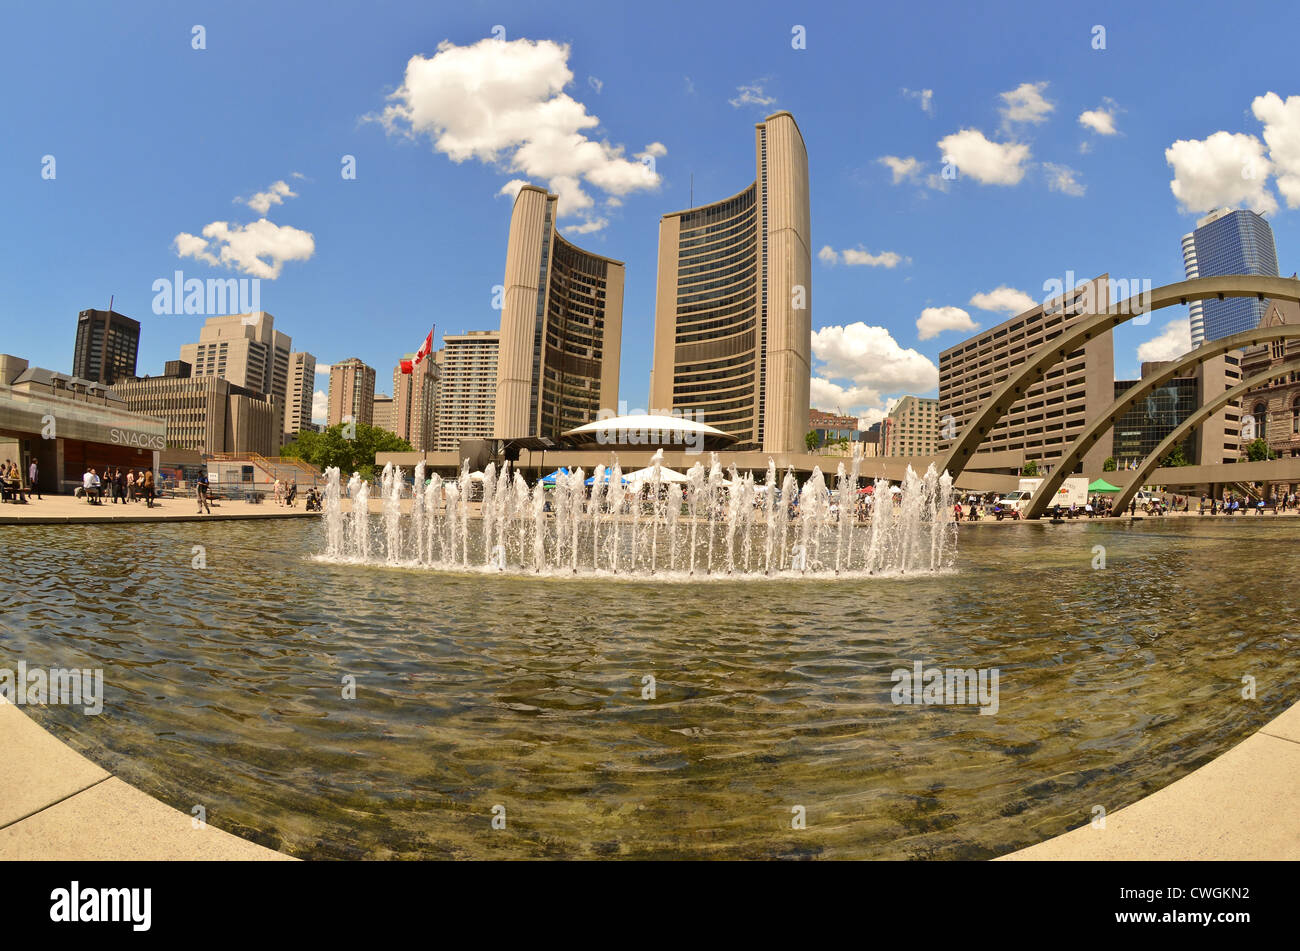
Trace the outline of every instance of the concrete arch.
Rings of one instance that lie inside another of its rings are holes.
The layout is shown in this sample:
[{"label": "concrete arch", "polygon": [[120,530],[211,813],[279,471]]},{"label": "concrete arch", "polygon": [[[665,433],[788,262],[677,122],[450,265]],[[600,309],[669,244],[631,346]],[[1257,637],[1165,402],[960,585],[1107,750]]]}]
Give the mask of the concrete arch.
[{"label": "concrete arch", "polygon": [[1143,314],[1193,300],[1230,297],[1254,297],[1300,302],[1300,280],[1289,278],[1232,275],[1192,279],[1164,286],[1111,305],[1106,312],[1086,315],[1047,344],[1043,345],[1011,373],[1001,388],[983,404],[973,420],[965,426],[945,458],[943,467],[956,480],[995,424],[1001,420],[1028,389],[1043,379],[1048,371],[1072,352],[1093,338]]},{"label": "concrete arch", "polygon": [[1091,446],[1116,423],[1120,415],[1152,391],[1187,369],[1232,350],[1280,339],[1300,339],[1300,325],[1280,325],[1273,327],[1245,331],[1211,341],[1192,351],[1159,372],[1141,380],[1113,402],[1108,409],[1083,430],[1037,489],[1024,515],[1028,518],[1037,518],[1043,515],[1057,491]]},{"label": "concrete arch", "polygon": [[1292,372],[1300,372],[1300,357],[1295,357],[1268,371],[1253,376],[1218,395],[1198,408],[1191,416],[1177,427],[1144,459],[1126,488],[1115,499],[1113,511],[1120,513],[1126,508],[1149,474],[1159,467],[1160,460],[1191,431],[1228,403],[1255,387],[1263,385]]}]

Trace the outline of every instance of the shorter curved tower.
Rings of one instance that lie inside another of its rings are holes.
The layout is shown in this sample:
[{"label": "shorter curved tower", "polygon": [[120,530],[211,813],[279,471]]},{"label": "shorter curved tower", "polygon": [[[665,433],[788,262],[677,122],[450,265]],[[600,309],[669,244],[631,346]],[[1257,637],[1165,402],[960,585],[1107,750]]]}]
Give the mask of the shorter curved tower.
[{"label": "shorter curved tower", "polygon": [[625,264],[584,250],[561,238],[556,229],[557,196],[533,185],[521,187],[513,208],[507,250],[493,432],[495,438],[549,437],[557,440],[562,433],[597,418],[599,410],[617,408]]}]

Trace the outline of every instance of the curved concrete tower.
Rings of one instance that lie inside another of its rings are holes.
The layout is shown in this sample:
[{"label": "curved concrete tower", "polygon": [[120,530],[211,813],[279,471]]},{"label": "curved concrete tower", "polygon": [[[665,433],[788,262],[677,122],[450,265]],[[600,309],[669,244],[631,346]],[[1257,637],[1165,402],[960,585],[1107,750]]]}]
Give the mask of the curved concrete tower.
[{"label": "curved concrete tower", "polygon": [[507,249],[493,433],[495,438],[508,439],[536,436],[556,438],[563,432],[596,419],[600,409],[617,407],[625,265],[620,262],[576,248],[556,232],[557,196],[535,186],[525,186],[518,192],[513,209]]},{"label": "curved concrete tower", "polygon": [[756,181],[728,199],[662,216],[660,226],[655,338],[650,401],[654,411],[677,411],[737,436],[736,448],[778,452],[801,452],[809,423],[811,316],[811,257],[809,180],[806,148],[796,122],[788,112],[778,112],[756,126]]}]

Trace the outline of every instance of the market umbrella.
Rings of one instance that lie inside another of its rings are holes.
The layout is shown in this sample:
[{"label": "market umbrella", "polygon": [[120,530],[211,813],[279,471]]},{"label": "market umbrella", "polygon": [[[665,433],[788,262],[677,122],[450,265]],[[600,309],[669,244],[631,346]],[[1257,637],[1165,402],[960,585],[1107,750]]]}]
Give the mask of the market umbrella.
[{"label": "market umbrella", "polygon": [[1103,478],[1100,478],[1088,485],[1088,492],[1113,493],[1117,493],[1121,491],[1119,487],[1112,485]]},{"label": "market umbrella", "polygon": [[[601,483],[607,484],[611,481],[612,469],[606,469]],[[595,485],[596,479],[594,475],[585,480],[587,486]],[[630,484],[633,480],[627,476],[623,476],[621,480],[624,485]]]},{"label": "market umbrella", "polygon": [[558,476],[569,476],[568,468],[560,468],[539,480],[544,485],[555,486]]}]

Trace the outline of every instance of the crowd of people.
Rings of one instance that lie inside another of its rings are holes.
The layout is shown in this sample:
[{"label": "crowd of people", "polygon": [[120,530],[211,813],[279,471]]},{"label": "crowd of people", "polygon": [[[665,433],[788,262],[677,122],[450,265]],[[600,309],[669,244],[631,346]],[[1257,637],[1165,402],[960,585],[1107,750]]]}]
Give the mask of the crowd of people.
[{"label": "crowd of people", "polygon": [[[29,487],[25,490],[22,484],[21,471],[19,465],[11,460],[6,460],[0,466],[0,500],[20,503],[29,501],[33,491],[39,501],[41,497],[37,483],[38,469],[35,461],[31,462],[29,474],[30,478]],[[28,498],[23,498],[25,491]]]},{"label": "crowd of people", "polygon": [[106,496],[114,503],[128,503],[144,501],[149,509],[155,505],[155,478],[152,469],[139,470],[117,467],[106,467],[102,477],[94,467],[88,467],[82,478],[81,494],[91,504],[102,504]]}]

